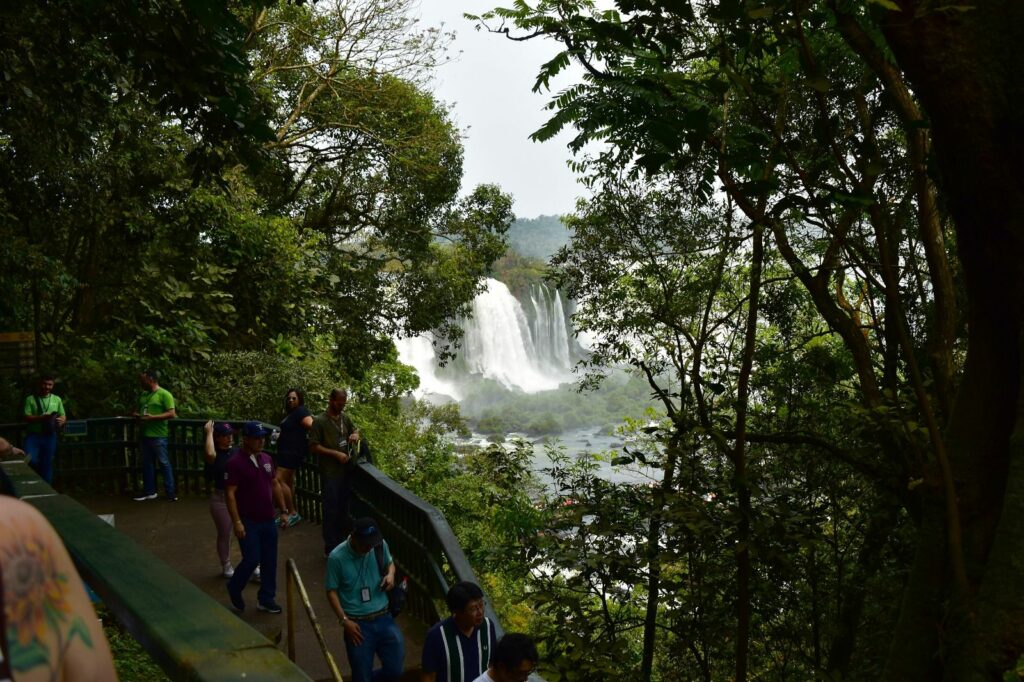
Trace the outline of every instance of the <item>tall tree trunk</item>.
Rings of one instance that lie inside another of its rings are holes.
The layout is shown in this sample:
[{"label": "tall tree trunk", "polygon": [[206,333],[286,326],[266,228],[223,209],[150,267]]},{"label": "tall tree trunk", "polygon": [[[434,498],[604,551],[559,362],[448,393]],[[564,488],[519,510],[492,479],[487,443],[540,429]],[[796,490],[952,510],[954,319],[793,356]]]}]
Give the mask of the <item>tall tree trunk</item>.
[{"label": "tall tree trunk", "polygon": [[648,593],[644,626],[644,636],[640,679],[645,682],[651,681],[657,631],[658,610],[660,605],[661,551],[661,537],[665,507],[668,497],[675,488],[675,475],[681,438],[682,428],[677,428],[668,445],[662,483],[654,494],[654,505],[649,524],[647,545],[648,581],[647,589]]},{"label": "tall tree trunk", "polygon": [[747,679],[750,629],[752,616],[751,593],[751,584],[752,571],[750,553],[751,490],[746,455],[746,426],[749,395],[749,383],[755,349],[764,247],[764,226],[759,220],[753,224],[753,238],[750,289],[743,353],[738,383],[736,414],[736,442],[732,452],[735,486],[737,490],[739,513],[738,540],[739,545],[736,551],[737,571],[737,596],[736,681],[743,682]]},{"label": "tall tree trunk", "polygon": [[[1010,448],[1020,393],[1020,353],[1024,283],[1024,122],[1019,102],[1024,101],[1024,50],[1024,4],[1016,0],[992,0],[975,4],[967,11],[941,11],[922,0],[899,0],[901,11],[879,15],[883,32],[930,121],[940,185],[955,222],[959,255],[964,278],[969,336],[967,357],[960,386],[950,414],[948,443],[961,506],[971,599],[952,601],[947,582],[943,593],[950,616],[945,622],[931,621],[936,632],[943,623],[948,634],[946,676],[956,680],[995,679],[1014,663],[1024,648],[1024,585],[1017,564],[1024,553],[1024,464],[1019,447]],[[943,540],[930,523],[922,526],[918,552],[928,554]],[[901,628],[897,633],[892,656],[907,656],[900,644],[920,634]]]}]

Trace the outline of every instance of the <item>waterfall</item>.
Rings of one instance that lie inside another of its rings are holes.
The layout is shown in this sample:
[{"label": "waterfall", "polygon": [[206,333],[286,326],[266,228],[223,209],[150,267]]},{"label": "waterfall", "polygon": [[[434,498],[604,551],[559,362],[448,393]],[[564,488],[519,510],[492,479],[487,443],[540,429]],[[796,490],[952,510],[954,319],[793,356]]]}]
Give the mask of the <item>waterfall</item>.
[{"label": "waterfall", "polygon": [[521,303],[502,282],[490,278],[485,281],[486,288],[472,301],[470,317],[459,321],[464,332],[459,362],[438,370],[430,338],[426,336],[396,341],[401,361],[418,369],[421,380],[420,394],[435,393],[446,395],[458,400],[462,393],[458,386],[477,377],[494,380],[509,389],[530,393],[555,389],[561,384],[571,381],[572,358],[577,347],[569,332],[568,321],[560,292],[543,284],[532,284],[527,294],[530,300]]}]

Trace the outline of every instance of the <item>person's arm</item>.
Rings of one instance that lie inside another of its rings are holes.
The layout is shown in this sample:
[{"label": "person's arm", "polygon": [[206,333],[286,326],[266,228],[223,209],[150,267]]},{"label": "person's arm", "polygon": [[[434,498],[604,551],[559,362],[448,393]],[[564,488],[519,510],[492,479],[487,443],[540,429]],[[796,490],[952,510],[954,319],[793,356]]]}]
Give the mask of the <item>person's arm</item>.
[{"label": "person's arm", "polygon": [[381,587],[385,592],[389,591],[394,587],[395,565],[389,547],[385,541],[384,546],[384,561],[388,562],[386,572],[381,581]]},{"label": "person's arm", "polygon": [[171,408],[162,413],[154,415],[150,414],[141,416],[142,421],[155,421],[172,419],[176,417],[176,410],[172,406]]},{"label": "person's arm", "polygon": [[358,645],[362,644],[363,638],[361,633],[361,629],[358,623],[348,618],[343,610],[336,590],[328,589],[326,592],[329,604],[342,626],[345,636],[351,640],[353,644]]},{"label": "person's arm", "polygon": [[207,463],[212,464],[216,458],[216,452],[213,435],[214,425],[213,421],[209,420],[204,426],[205,441],[204,444],[204,456]]},{"label": "person's arm", "polygon": [[327,448],[319,443],[310,443],[310,450],[312,453],[322,457],[327,457],[335,459],[342,464],[346,464],[350,458],[348,454],[337,450]]},{"label": "person's arm", "polygon": [[324,437],[323,428],[322,424],[316,424],[314,429],[312,427],[309,435],[309,450],[314,454],[321,457],[334,458],[342,464],[346,464],[350,459],[348,454],[334,449],[328,448],[322,444]]},{"label": "person's arm", "polygon": [[235,494],[237,489],[237,485],[233,485],[229,483],[225,487],[225,499],[227,507],[233,523],[234,533],[239,540],[244,539],[246,534],[244,525],[239,514]]},{"label": "person's arm", "polygon": [[63,543],[43,516],[31,506],[14,498],[0,497],[0,564],[3,570],[3,602],[8,614],[47,614],[46,618],[8,618],[6,636],[9,642],[33,642],[32,646],[10,647],[10,662],[16,680],[88,680],[102,682],[116,682],[117,677],[107,639]]},{"label": "person's arm", "polygon": [[395,564],[392,562],[388,565],[386,573],[381,582],[381,588],[386,592],[394,588]]},{"label": "person's arm", "polygon": [[360,431],[355,426],[353,422],[345,414],[346,427],[349,433],[348,440],[347,438],[349,444],[357,443],[361,438]]},{"label": "person's arm", "polygon": [[20,449],[15,447],[4,438],[0,437],[0,461],[18,459],[25,459],[25,453]]}]

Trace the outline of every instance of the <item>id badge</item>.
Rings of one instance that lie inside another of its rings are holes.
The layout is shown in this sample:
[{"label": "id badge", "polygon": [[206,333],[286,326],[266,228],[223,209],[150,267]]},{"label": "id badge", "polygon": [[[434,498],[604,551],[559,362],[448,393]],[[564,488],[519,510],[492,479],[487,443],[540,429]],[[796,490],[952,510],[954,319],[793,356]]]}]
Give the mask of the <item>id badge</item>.
[{"label": "id badge", "polygon": [[368,587],[363,587],[360,594],[361,596],[361,602],[365,603],[370,601],[370,591]]}]

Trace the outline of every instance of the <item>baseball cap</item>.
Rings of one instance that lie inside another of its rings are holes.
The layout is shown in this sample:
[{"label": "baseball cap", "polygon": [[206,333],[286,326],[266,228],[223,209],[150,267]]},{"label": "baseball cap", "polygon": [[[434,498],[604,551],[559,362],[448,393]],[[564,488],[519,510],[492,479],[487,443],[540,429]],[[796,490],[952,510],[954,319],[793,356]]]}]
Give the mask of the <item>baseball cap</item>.
[{"label": "baseball cap", "polygon": [[370,517],[364,517],[354,521],[352,533],[359,541],[371,547],[375,547],[382,543],[382,534],[375,520]]},{"label": "baseball cap", "polygon": [[268,435],[269,430],[265,429],[261,423],[257,421],[247,421],[242,428],[242,435],[246,437],[264,438]]},{"label": "baseball cap", "polygon": [[228,423],[225,422],[215,423],[214,427],[213,432],[215,436],[229,436],[235,434],[235,429]]}]

